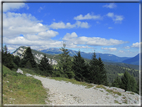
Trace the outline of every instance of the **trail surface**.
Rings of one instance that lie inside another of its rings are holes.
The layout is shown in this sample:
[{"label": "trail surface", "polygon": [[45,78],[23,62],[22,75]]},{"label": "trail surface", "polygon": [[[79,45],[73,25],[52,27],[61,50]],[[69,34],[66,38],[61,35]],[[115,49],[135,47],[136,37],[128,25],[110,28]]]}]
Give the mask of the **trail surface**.
[{"label": "trail surface", "polygon": [[87,104],[91,105],[98,104],[105,105],[120,104],[139,105],[140,101],[140,98],[138,94],[133,94],[130,92],[124,92],[124,90],[119,88],[111,87],[110,88],[105,86],[107,89],[111,90],[111,89],[115,91],[116,92],[120,92],[121,94],[121,95],[110,93],[105,89],[101,88],[98,88],[94,89],[97,85],[91,88],[85,88],[85,86],[80,85],[76,85],[69,82],[68,83],[64,81],[58,81],[51,79],[47,77],[46,78],[34,75],[33,77],[41,81],[44,87],[44,88],[49,89],[48,94],[50,95],[49,100],[52,102],[46,102],[47,104],[58,105],[63,104],[68,105],[70,104],[79,105],[77,104],[82,105]]}]

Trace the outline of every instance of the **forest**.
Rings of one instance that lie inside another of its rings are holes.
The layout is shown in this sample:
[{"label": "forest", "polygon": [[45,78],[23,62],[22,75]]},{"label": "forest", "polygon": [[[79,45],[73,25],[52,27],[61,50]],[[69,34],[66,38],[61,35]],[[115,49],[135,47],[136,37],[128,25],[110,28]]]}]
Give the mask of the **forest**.
[{"label": "forest", "polygon": [[[12,70],[16,70],[19,68],[25,68],[32,69],[36,72],[35,73],[45,76],[54,77],[62,77],[72,79],[74,79],[78,81],[90,83],[106,85],[106,86],[110,86],[122,88],[126,91],[132,91],[138,93],[139,93],[139,91],[138,72],[133,69],[126,69],[122,67],[118,66],[106,65],[105,66],[100,56],[97,60],[95,52],[94,53],[91,60],[87,61],[85,61],[85,59],[81,57],[80,51],[78,51],[77,56],[76,54],[73,58],[69,56],[69,52],[67,48],[66,50],[66,44],[63,44],[63,47],[59,49],[63,52],[59,55],[59,61],[57,66],[52,66],[49,62],[45,54],[44,56],[41,60],[39,64],[36,63],[30,47],[27,48],[23,58],[21,60],[19,56],[15,56],[9,53],[6,45],[3,47],[2,54],[2,64],[11,69]],[[116,72],[116,69],[119,69],[119,72]],[[5,76],[5,74],[2,75]]]}]

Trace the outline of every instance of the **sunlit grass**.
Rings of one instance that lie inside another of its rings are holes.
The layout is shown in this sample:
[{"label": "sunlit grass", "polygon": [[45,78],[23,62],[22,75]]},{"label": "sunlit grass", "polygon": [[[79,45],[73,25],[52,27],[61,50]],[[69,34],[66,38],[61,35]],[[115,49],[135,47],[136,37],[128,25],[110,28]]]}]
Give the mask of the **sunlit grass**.
[{"label": "sunlit grass", "polygon": [[94,85],[84,82],[80,82],[75,80],[76,79],[71,79],[60,77],[50,77],[50,79],[58,80],[59,81],[63,81],[70,82],[74,84],[86,86],[86,88],[90,88],[94,86]]},{"label": "sunlit grass", "polygon": [[6,104],[45,104],[45,99],[47,98],[47,94],[45,89],[43,87],[41,83],[42,82],[38,80],[33,78],[34,77],[28,77],[24,75],[16,73],[17,72],[12,71],[6,67],[4,65],[3,68],[3,73],[7,75],[4,75],[3,78],[3,103]]}]

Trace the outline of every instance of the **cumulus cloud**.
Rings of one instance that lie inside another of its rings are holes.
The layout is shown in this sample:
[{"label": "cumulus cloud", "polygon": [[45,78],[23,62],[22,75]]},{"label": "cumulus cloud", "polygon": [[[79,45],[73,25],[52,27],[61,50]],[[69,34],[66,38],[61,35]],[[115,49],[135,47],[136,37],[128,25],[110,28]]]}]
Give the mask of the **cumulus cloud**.
[{"label": "cumulus cloud", "polygon": [[[43,25],[41,21],[37,20],[36,18],[29,14],[25,14],[15,13],[8,12],[3,14],[4,19],[3,17],[3,40],[4,44],[15,45],[31,45],[39,46],[44,45],[53,47],[50,45],[57,46],[62,46],[58,44],[61,44],[60,41],[53,41],[49,38],[56,37],[54,36],[58,35],[58,32],[51,30],[45,25]],[[19,36],[22,34],[24,36]]]},{"label": "cumulus cloud", "polygon": [[[3,12],[5,12],[11,10],[17,9],[25,7],[27,7],[28,10],[29,7],[24,3],[3,3]],[[7,0],[5,0],[5,1],[6,1]],[[1,8],[0,7],[0,9],[1,9]]]},{"label": "cumulus cloud", "polygon": [[110,8],[110,9],[118,7],[113,3],[109,3],[111,4],[104,5],[103,7]]},{"label": "cumulus cloud", "polygon": [[[24,14],[7,12],[8,13],[4,13],[3,18],[4,16],[3,21],[3,36],[10,38],[13,38],[19,36],[21,34],[22,34],[26,37],[29,37],[30,35],[34,37],[33,39],[37,37],[35,36],[40,36],[41,38],[44,37],[49,38],[54,37],[59,34],[58,33],[58,32],[52,30],[48,30],[50,29],[45,25],[42,24],[41,21],[37,20],[36,18],[29,14]],[[38,37],[37,38],[38,40]]]},{"label": "cumulus cloud", "polygon": [[76,20],[84,20],[91,19],[96,20],[97,19],[101,19],[101,16],[99,15],[91,15],[89,12],[88,14],[83,16],[82,14],[79,15],[73,18]]},{"label": "cumulus cloud", "polygon": [[8,45],[21,45],[28,46],[26,45],[31,46],[39,46],[39,47],[43,46],[47,48],[52,47],[61,47],[63,43],[61,42],[63,41],[56,41],[51,39],[45,40],[31,40],[27,39],[24,37],[18,37],[11,39],[9,39],[5,37],[2,39],[4,39],[4,43]]},{"label": "cumulus cloud", "polygon": [[142,45],[142,41],[141,43],[137,42],[135,43],[133,43],[131,47],[134,47],[139,48],[140,45]]},{"label": "cumulus cloud", "polygon": [[121,23],[124,18],[122,15],[116,15],[113,13],[109,12],[106,16],[107,16],[111,18],[112,18],[112,20],[116,23]]},{"label": "cumulus cloud", "polygon": [[38,33],[39,36],[44,37],[48,37],[49,38],[54,37],[59,34],[58,32],[51,30],[47,30],[46,32],[42,32]]},{"label": "cumulus cloud", "polygon": [[69,23],[69,22],[65,24],[64,22],[57,22],[59,23],[54,22],[49,26],[50,28],[57,29],[61,29],[70,28],[68,29],[76,27],[86,28],[89,28],[89,24],[86,22],[75,21],[77,22],[74,24]]},{"label": "cumulus cloud", "polygon": [[102,47],[103,50],[115,51],[118,49],[116,48],[104,48]]},{"label": "cumulus cloud", "polygon": [[73,33],[69,34],[71,33],[67,33],[64,37],[63,40],[69,40],[73,39],[77,37],[77,35],[74,31]]},{"label": "cumulus cloud", "polygon": [[83,44],[93,46],[104,46],[117,45],[125,43],[127,43],[127,41],[118,40],[114,39],[109,39],[109,40],[104,38],[96,37],[90,37],[80,36],[79,38],[75,32],[71,33],[72,34],[68,33],[64,36],[63,40],[69,43],[76,44],[81,44],[79,45]]}]

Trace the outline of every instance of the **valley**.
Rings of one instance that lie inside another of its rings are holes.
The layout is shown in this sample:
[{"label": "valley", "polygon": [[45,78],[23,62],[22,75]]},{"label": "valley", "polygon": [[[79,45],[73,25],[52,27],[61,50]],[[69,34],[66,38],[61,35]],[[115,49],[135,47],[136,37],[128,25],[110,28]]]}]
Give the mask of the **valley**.
[{"label": "valley", "polygon": [[[118,58],[119,60],[119,57],[112,58],[114,55],[106,54],[105,53],[102,59],[102,61],[104,57],[104,60],[106,61],[103,61],[104,63],[105,66],[104,66],[107,72],[108,79],[109,83],[112,83],[115,77],[119,76],[121,77],[126,70],[132,75],[134,75],[135,78],[138,82],[139,78],[139,66],[137,65],[128,64],[120,62],[113,62],[113,60]],[[32,53],[34,57],[36,62],[39,63],[43,56],[43,54],[44,56],[45,54],[48,59],[50,64],[51,64],[55,67],[54,68],[58,69],[58,62],[60,57],[59,56],[60,53],[62,53],[62,51],[56,48],[50,48],[46,50],[42,50],[38,51],[39,50],[33,50],[32,48]],[[28,47],[22,46],[18,48],[11,54],[16,55],[17,55],[22,58],[23,50],[24,50]],[[71,57],[73,61],[73,56],[77,54],[77,51],[69,50],[69,54]],[[85,58],[82,56],[85,60],[87,64],[88,63],[90,62],[90,59]],[[88,53],[81,52],[81,55],[87,54],[85,55],[91,55],[91,53],[90,54]],[[110,61],[107,60],[108,56],[110,60],[111,58],[113,59]],[[125,57],[126,58],[120,58],[123,59],[129,59]],[[96,54],[97,57],[100,55]],[[89,56],[91,57],[93,56]],[[101,55],[100,56],[101,58]]]}]

